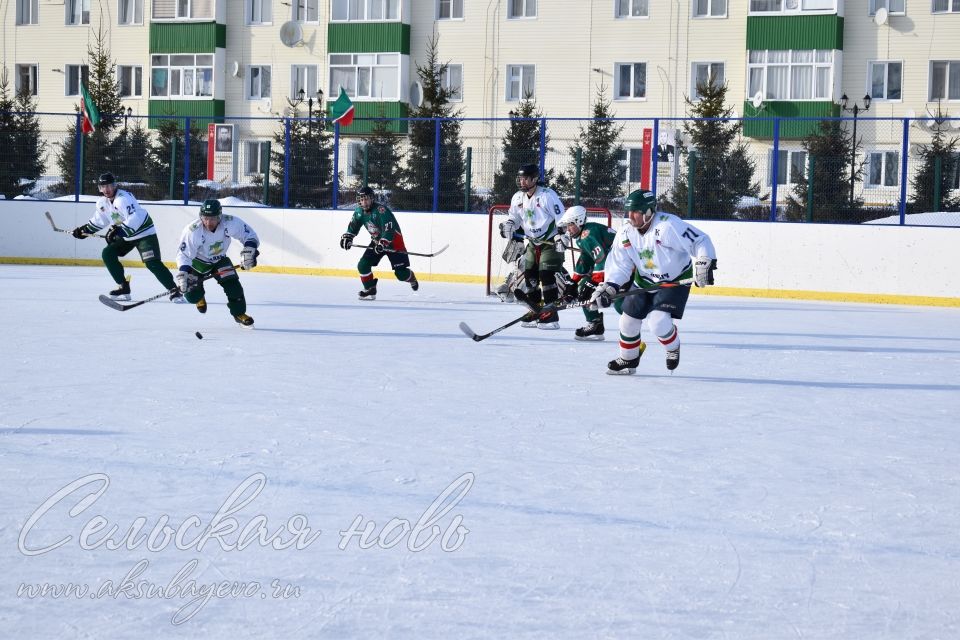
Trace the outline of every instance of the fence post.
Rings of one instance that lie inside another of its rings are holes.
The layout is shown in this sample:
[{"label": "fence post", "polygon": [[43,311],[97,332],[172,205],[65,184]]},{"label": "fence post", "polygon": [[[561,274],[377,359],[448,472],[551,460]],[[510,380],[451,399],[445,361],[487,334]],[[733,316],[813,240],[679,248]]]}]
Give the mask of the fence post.
[{"label": "fence post", "polygon": [[900,194],[899,212],[900,220],[900,225],[905,225],[907,173],[908,169],[909,133],[909,118],[903,118],[903,133],[901,155],[901,171]]},{"label": "fence post", "polygon": [[364,187],[368,186],[369,155],[369,143],[365,143],[363,147],[363,163],[362,178]]},{"label": "fence post", "polygon": [[688,168],[687,183],[688,187],[687,202],[687,217],[690,218],[693,214],[695,195],[695,181],[697,157],[695,149],[690,149],[688,156]]},{"label": "fence post", "polygon": [[285,118],[284,149],[283,191],[282,202],[284,208],[289,208],[290,161],[291,129],[291,123],[289,118]]},{"label": "fence post", "polygon": [[176,132],[171,139],[170,173],[169,178],[168,199],[173,200],[175,192],[175,185],[178,138],[176,136]]},{"label": "fence post", "polygon": [[440,174],[440,148],[441,122],[440,118],[435,118],[435,137],[434,148],[433,187],[433,194],[432,211],[437,212],[439,209]]},{"label": "fence post", "polygon": [[470,212],[471,177],[472,171],[472,147],[467,147],[466,152],[465,180],[464,203],[464,212]]},{"label": "fence post", "polygon": [[575,197],[574,204],[579,206],[581,199],[581,178],[582,156],[582,147],[576,147],[575,160]]},{"label": "fence post", "polygon": [[808,164],[807,191],[806,222],[813,222],[814,195],[814,183],[815,161],[815,157],[813,154],[809,154]]},{"label": "fence post", "polygon": [[[659,145],[659,118],[654,118],[653,123],[653,138],[651,142],[652,151],[651,154],[651,165],[652,169],[651,173],[650,190],[656,200],[658,183],[658,168],[657,149]],[[627,177],[629,183],[629,160],[628,158]]]},{"label": "fence post", "polygon": [[184,172],[183,179],[184,183],[183,192],[183,202],[185,206],[189,203],[189,187],[190,165],[190,153],[191,149],[190,140],[190,135],[192,123],[190,117],[186,117],[184,121],[184,133],[185,137],[184,154]]},{"label": "fence post", "polygon": [[771,203],[770,218],[771,223],[777,220],[778,179],[779,177],[779,157],[780,117],[775,117],[773,125],[773,146],[772,171]]},{"label": "fence post", "polygon": [[332,198],[332,208],[337,209],[339,205],[339,152],[340,130],[340,122],[334,122],[333,161]]},{"label": "fence post", "polygon": [[[265,147],[266,161],[263,171],[263,198],[262,200],[264,205],[269,206],[269,183],[271,155],[271,144],[269,140],[264,143]],[[259,153],[264,154],[264,148],[262,146]]]},{"label": "fence post", "polygon": [[539,175],[541,176],[541,180],[545,183],[545,166],[546,144],[546,128],[547,122],[546,118],[541,118],[540,125],[540,134],[539,147],[540,151],[539,166]]},{"label": "fence post", "polygon": [[82,178],[84,163],[83,154],[84,156],[84,137],[82,131],[82,113],[78,112],[76,118],[76,156],[75,165],[75,202],[79,202],[80,195],[82,194]]},{"label": "fence post", "polygon": [[941,198],[942,162],[942,155],[937,155],[934,159],[934,174],[933,197],[933,212],[940,212],[941,208]]}]

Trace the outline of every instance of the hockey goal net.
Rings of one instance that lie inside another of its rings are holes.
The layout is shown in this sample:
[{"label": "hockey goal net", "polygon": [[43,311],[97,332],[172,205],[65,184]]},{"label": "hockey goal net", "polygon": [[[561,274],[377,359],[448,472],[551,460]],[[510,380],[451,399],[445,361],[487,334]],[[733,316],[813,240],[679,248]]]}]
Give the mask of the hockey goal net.
[{"label": "hockey goal net", "polygon": [[[500,236],[499,229],[499,224],[507,219],[509,205],[505,204],[491,205],[488,215],[486,294],[491,296],[497,287],[503,283],[514,268],[516,263],[506,263],[502,257],[508,241]],[[608,227],[612,226],[612,215],[610,209],[597,207],[586,207],[589,221],[605,223]],[[572,272],[575,262],[570,251],[565,263],[566,268]]]}]

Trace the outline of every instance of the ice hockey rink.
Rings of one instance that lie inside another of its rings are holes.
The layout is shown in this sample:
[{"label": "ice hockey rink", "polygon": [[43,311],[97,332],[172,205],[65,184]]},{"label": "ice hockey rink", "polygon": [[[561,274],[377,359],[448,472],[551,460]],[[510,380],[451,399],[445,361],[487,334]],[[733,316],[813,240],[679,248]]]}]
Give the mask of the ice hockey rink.
[{"label": "ice hockey rink", "polygon": [[[572,330],[584,323],[579,310],[562,311],[560,332],[513,327],[479,344],[463,336],[459,321],[483,334],[522,313],[520,308],[483,297],[481,285],[423,282],[420,291],[382,277],[376,303],[357,301],[357,279],[242,273],[255,331],[241,330],[228,315],[221,289],[208,284],[209,313],[162,301],[120,313],[96,301],[112,284],[103,267],[0,266],[0,475],[0,576],[0,636],[7,638],[574,638],[885,639],[960,638],[960,309],[692,295],[680,327],[682,364],[671,376],[660,345],[651,339],[636,376],[605,376],[606,362],[617,355],[615,317],[609,310],[605,343],[575,343]],[[133,269],[134,300],[161,290],[145,269]]]}]

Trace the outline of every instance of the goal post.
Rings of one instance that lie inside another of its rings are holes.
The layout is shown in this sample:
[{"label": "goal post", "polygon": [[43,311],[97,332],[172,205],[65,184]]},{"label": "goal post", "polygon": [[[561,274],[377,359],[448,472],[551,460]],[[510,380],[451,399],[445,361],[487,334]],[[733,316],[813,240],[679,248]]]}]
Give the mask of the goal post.
[{"label": "goal post", "polygon": [[[502,256],[507,243],[506,239],[501,238],[499,231],[499,224],[506,220],[510,205],[506,204],[498,204],[490,207],[488,214],[488,227],[486,269],[486,295],[492,295],[497,287],[504,282],[515,265],[503,262]],[[585,207],[587,211],[588,221],[605,223],[608,227],[612,226],[612,214],[609,209],[600,207]],[[572,256],[572,252],[567,252],[571,257],[567,261],[566,268],[572,272],[574,264]]]}]

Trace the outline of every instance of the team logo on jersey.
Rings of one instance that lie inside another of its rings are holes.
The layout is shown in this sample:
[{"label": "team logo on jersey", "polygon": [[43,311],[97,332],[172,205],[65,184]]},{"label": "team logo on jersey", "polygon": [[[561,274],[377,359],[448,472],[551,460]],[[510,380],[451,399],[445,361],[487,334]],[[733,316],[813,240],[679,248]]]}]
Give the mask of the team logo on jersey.
[{"label": "team logo on jersey", "polygon": [[580,238],[582,240],[584,240],[589,237],[591,231],[587,229],[583,229],[581,233]]},{"label": "team logo on jersey", "polygon": [[210,255],[218,255],[222,252],[223,248],[223,241],[218,241],[210,245],[209,250]]},{"label": "team logo on jersey", "polygon": [[380,230],[378,226],[372,222],[367,222],[365,226],[367,230],[371,235],[378,234]]},{"label": "team logo on jersey", "polygon": [[378,212],[382,214],[386,212],[386,208],[382,205],[378,207]]},{"label": "team logo on jersey", "polygon": [[622,241],[622,247],[626,249],[626,248],[630,248],[632,247],[631,243],[629,239],[625,237]]}]

